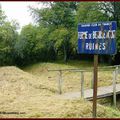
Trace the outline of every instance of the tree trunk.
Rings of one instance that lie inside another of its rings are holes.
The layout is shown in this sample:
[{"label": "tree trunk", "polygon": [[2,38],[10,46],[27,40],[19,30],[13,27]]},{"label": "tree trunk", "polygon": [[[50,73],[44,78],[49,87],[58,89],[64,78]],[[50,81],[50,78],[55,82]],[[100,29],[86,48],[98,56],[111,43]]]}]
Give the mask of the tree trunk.
[{"label": "tree trunk", "polygon": [[67,50],[64,44],[64,61],[66,64],[67,60]]}]

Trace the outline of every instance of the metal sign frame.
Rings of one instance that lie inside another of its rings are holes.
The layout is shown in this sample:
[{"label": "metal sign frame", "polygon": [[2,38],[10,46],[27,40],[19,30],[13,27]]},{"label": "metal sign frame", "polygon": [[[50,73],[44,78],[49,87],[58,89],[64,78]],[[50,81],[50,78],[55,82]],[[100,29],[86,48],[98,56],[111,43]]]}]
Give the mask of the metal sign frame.
[{"label": "metal sign frame", "polygon": [[116,34],[116,30],[117,26],[115,21],[110,21],[108,22],[89,23],[82,23],[78,25],[78,53],[93,54],[107,54],[111,55],[116,54],[117,50],[116,52],[116,39],[115,41]]}]

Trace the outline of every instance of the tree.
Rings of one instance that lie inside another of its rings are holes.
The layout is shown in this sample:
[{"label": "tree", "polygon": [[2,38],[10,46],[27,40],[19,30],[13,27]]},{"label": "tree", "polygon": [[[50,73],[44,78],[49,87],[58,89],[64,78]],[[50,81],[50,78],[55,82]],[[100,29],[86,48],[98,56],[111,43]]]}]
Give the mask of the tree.
[{"label": "tree", "polygon": [[[62,51],[63,51],[64,55],[64,61],[66,62],[68,58],[68,55],[70,51],[70,48],[69,48],[71,41],[70,43],[71,36],[71,32],[75,27],[75,14],[76,6],[76,2],[54,2],[50,3],[50,4],[49,8],[37,9],[35,9],[31,8],[31,10],[33,14],[35,17],[35,18],[39,24],[43,24],[46,27],[50,29],[51,35],[50,33],[50,38],[51,42],[49,43],[53,43],[54,48],[55,52],[56,52],[58,46],[62,46],[64,47],[60,47],[63,49],[58,49]],[[58,31],[62,32],[61,34],[59,33],[59,38],[56,34],[55,36],[56,30],[58,33]],[[60,30],[57,29],[61,28],[60,29]],[[62,36],[66,35],[65,36],[65,37]],[[54,38],[52,37],[53,35],[54,37]],[[66,33],[67,30],[67,35]]]},{"label": "tree", "polygon": [[87,22],[91,22],[106,21],[108,17],[108,16],[102,12],[102,11],[98,9],[99,5],[99,3],[97,2],[80,2],[78,6],[77,15],[78,23],[81,22],[85,23]]},{"label": "tree", "polygon": [[14,46],[17,39],[18,33],[17,35],[16,29],[16,25],[18,24],[14,21],[10,22],[5,19],[7,18],[1,8],[0,9],[0,64],[3,65],[7,64],[9,65],[14,63]]},{"label": "tree", "polygon": [[28,63],[34,59],[33,55],[34,53],[34,49],[37,43],[35,42],[37,42],[36,39],[36,32],[37,34],[36,29],[36,27],[30,24],[28,25],[27,25],[23,27],[19,36],[19,38],[17,42],[16,41],[15,49],[17,56],[18,57],[24,60],[25,63],[27,61]]},{"label": "tree", "polygon": [[112,2],[103,2],[99,3],[99,10],[103,11],[106,15],[107,14],[108,17],[109,15],[109,20],[113,20],[118,22],[117,23],[118,27],[120,27],[120,22],[119,24],[120,18],[119,19],[120,15],[120,12],[119,14],[120,8],[120,2],[116,2],[114,1]]},{"label": "tree", "polygon": [[117,56],[120,56],[120,34],[119,36],[120,28],[120,12],[119,14],[120,8],[120,2],[117,2],[114,1],[110,2],[100,2],[99,5],[99,10],[103,11],[108,17],[108,20],[112,21],[116,21],[117,23],[117,29],[118,27],[116,36],[117,48],[117,55],[110,57],[109,58],[110,61],[112,61],[112,60],[116,63],[118,64],[120,62],[118,61],[120,58]]}]

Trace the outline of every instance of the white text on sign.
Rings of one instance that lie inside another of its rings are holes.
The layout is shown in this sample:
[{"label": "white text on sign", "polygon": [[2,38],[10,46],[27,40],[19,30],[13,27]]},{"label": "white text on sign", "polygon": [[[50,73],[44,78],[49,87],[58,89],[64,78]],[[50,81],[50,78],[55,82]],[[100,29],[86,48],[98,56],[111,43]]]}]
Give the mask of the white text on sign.
[{"label": "white text on sign", "polygon": [[85,43],[85,49],[88,50],[101,50],[99,51],[103,50],[106,50],[106,44],[104,43]]},{"label": "white text on sign", "polygon": [[105,38],[111,39],[109,38],[114,39],[115,37],[115,30],[110,30],[108,31],[103,32],[101,31],[93,31],[93,33],[91,33],[91,34],[86,31],[87,32],[78,32],[78,39],[84,39],[82,40],[87,39],[107,39]]}]

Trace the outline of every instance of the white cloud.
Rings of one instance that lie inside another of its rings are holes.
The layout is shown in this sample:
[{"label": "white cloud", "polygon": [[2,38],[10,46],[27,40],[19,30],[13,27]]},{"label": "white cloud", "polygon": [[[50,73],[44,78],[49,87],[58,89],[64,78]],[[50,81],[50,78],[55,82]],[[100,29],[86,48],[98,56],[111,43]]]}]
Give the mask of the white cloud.
[{"label": "white cloud", "polygon": [[2,9],[5,13],[5,15],[9,18],[7,19],[11,21],[12,20],[18,20],[16,21],[20,24],[20,28],[21,27],[30,23],[33,23],[33,20],[31,16],[30,17],[30,12],[28,7],[29,5],[35,7],[39,7],[37,6],[42,7],[42,6],[40,3],[38,6],[38,2],[16,2],[18,1],[14,2],[9,2],[5,1],[7,2],[0,2],[0,3],[2,7]]}]

